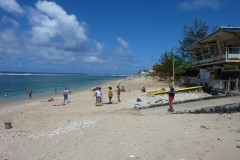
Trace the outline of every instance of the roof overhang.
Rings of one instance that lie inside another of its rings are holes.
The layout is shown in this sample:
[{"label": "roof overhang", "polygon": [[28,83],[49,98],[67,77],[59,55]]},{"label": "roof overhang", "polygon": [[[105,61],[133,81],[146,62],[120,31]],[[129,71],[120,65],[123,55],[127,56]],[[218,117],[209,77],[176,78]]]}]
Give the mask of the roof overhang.
[{"label": "roof overhang", "polygon": [[207,43],[211,44],[212,43],[216,43],[217,38],[220,41],[218,42],[225,41],[234,37],[237,37],[238,40],[238,37],[240,42],[240,27],[220,27],[220,28],[209,34],[203,38],[189,46],[185,48],[185,50],[190,51],[200,48],[201,45],[203,44],[207,44]]}]

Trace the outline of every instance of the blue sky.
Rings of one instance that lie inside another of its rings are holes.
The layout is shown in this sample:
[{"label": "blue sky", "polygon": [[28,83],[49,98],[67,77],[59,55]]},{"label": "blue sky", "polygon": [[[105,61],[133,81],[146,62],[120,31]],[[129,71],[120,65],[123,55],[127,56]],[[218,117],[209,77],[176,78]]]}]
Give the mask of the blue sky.
[{"label": "blue sky", "polygon": [[163,52],[172,48],[180,47],[178,41],[182,39],[184,24],[191,26],[195,17],[208,24],[210,33],[215,26],[227,26],[240,27],[240,1],[236,0],[171,0],[167,1],[153,0],[54,0],[50,1],[36,0],[0,0],[0,71],[44,72],[114,74],[135,74],[141,69],[150,69],[153,64],[157,62]]}]

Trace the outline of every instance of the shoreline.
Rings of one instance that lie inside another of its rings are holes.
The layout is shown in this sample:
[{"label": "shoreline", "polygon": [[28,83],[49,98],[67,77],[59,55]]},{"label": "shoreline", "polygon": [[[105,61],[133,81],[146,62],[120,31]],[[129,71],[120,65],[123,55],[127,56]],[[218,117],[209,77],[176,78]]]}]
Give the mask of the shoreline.
[{"label": "shoreline", "polygon": [[[5,106],[6,108],[6,105],[11,105],[22,104],[28,102],[34,101],[38,101],[42,99],[49,99],[55,97],[60,97],[62,95],[64,88],[63,88],[62,92],[57,92],[56,94],[54,93],[47,95],[39,95],[35,97],[34,98],[34,94],[33,94],[31,99],[27,98],[20,100],[19,99],[3,103],[0,102],[0,108],[1,108]],[[71,90],[69,91],[72,91],[72,94],[79,92],[82,92],[86,90],[91,90],[94,86],[88,87],[90,86],[86,86],[81,89]],[[97,83],[95,86],[105,85],[104,84],[112,81],[115,82],[113,81],[118,81],[123,79],[125,78],[121,78],[119,79],[113,80],[109,80],[102,82]],[[56,99],[61,99],[59,98],[53,98]],[[26,97],[29,97],[27,94]],[[6,97],[4,98],[8,98],[10,97]]]}]

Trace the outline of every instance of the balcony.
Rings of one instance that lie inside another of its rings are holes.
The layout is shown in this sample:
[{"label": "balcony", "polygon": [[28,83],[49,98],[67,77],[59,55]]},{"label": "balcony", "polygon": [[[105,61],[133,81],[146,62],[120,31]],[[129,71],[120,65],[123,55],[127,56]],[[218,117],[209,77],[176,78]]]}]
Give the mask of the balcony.
[{"label": "balcony", "polygon": [[199,56],[195,57],[195,59],[192,64],[192,65],[197,66],[203,66],[216,64],[230,62],[240,62],[240,47],[226,47],[221,49],[221,53],[219,50],[216,50],[212,52],[206,52]]}]

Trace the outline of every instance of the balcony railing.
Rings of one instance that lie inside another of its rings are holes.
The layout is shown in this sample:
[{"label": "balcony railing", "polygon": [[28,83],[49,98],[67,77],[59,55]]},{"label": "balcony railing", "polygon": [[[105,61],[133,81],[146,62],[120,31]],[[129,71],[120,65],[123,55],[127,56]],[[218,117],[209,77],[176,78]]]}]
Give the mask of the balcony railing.
[{"label": "balcony railing", "polygon": [[214,52],[208,52],[204,53],[201,55],[197,56],[193,62],[193,65],[200,66],[212,64],[216,64],[226,62],[230,62],[234,60],[235,61],[240,62],[240,47],[226,47],[221,49],[221,53],[219,50],[215,50]]}]

